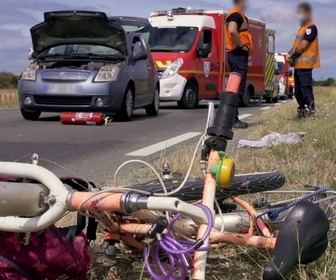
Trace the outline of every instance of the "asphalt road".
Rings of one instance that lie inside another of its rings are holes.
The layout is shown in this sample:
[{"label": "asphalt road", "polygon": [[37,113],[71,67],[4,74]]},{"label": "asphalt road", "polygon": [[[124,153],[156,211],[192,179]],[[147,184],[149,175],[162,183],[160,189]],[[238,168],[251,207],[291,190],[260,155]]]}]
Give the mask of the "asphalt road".
[{"label": "asphalt road", "polygon": [[[133,121],[126,123],[111,122],[107,127],[83,126],[68,126],[60,124],[58,114],[43,114],[38,121],[27,121],[22,118],[18,110],[0,110],[0,161],[14,161],[32,153],[37,153],[42,158],[47,159],[60,165],[87,179],[100,181],[113,174],[117,166],[128,159],[139,158],[149,161],[159,158],[161,150],[176,149],[177,144],[196,139],[204,130],[207,113],[206,104],[195,110],[179,110],[174,104],[163,103],[158,117],[147,117],[144,110],[136,110]],[[271,109],[272,105],[262,103],[260,106],[255,106],[240,109],[240,113],[246,121],[253,115],[259,114],[264,110]],[[42,165],[59,175],[70,174],[61,168],[44,162]],[[31,157],[26,157],[20,162],[29,162]]]}]

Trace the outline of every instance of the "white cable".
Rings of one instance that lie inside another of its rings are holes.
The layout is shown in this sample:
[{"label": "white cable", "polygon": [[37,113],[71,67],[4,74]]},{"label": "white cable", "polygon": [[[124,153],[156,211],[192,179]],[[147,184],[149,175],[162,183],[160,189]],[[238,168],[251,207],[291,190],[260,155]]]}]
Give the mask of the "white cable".
[{"label": "white cable", "polygon": [[[164,193],[157,193],[153,194],[149,192],[143,192],[141,193],[146,193],[147,195],[162,196],[171,196],[177,193],[182,189],[189,178],[190,175],[196,158],[197,154],[199,148],[202,143],[204,135],[202,135],[197,144],[194,151],[188,170],[184,179],[178,188],[175,189],[175,190],[168,193],[165,185],[159,173],[155,170],[153,166],[146,162],[141,160],[131,160],[127,161],[120,165],[115,173],[114,178],[114,180],[117,187],[117,180],[118,174],[123,167],[129,164],[134,163],[138,163],[143,164],[150,168],[158,179],[160,184],[162,187],[164,191]],[[134,191],[138,191],[135,188]]]},{"label": "white cable", "polygon": [[219,204],[217,199],[215,199],[215,204],[219,214],[221,218],[221,229],[216,238],[210,241],[212,243],[213,243],[219,240],[220,236],[224,233],[225,229],[223,213],[222,212]]}]

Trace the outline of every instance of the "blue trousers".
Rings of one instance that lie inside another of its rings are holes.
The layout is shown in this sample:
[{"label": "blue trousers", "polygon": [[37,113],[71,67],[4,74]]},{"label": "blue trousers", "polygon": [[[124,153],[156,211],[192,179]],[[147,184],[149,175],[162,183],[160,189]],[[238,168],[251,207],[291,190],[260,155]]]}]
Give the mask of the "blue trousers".
[{"label": "blue trousers", "polygon": [[[241,81],[239,89],[239,95],[241,101],[245,93],[246,87],[246,83],[248,68],[248,53],[244,51],[240,50],[235,50],[233,51],[228,53],[228,61],[230,68],[231,72],[236,72],[240,74],[241,74]],[[239,112],[237,107],[236,118],[236,122],[239,118],[238,117]]]}]

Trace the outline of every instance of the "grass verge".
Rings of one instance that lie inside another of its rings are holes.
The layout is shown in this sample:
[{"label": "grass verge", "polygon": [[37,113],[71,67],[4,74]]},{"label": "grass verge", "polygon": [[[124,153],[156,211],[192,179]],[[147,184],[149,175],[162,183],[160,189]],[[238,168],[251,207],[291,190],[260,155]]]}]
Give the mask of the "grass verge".
[{"label": "grass verge", "polygon": [[0,90],[0,108],[18,108],[19,106],[19,102],[17,90],[11,89],[7,89],[9,90]]}]

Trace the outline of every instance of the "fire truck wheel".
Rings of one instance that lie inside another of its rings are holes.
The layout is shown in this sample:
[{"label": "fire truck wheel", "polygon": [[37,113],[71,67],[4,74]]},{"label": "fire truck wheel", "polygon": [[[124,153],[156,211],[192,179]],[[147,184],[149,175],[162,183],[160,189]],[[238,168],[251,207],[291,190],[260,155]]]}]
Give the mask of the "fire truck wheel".
[{"label": "fire truck wheel", "polygon": [[241,105],[244,107],[249,107],[250,103],[251,95],[251,91],[248,87],[245,92],[243,97],[241,99]]},{"label": "fire truck wheel", "polygon": [[277,96],[273,98],[272,101],[274,103],[278,103],[278,96]]},{"label": "fire truck wheel", "polygon": [[149,116],[157,116],[159,112],[160,105],[159,94],[159,90],[160,89],[156,88],[154,95],[152,104],[146,107],[146,114]]},{"label": "fire truck wheel", "polygon": [[134,91],[130,85],[129,85],[126,90],[125,92],[124,99],[122,103],[121,109],[116,114],[114,119],[118,121],[129,121],[131,120],[133,116],[134,106]]},{"label": "fire truck wheel", "polygon": [[24,119],[33,121],[38,119],[40,117],[41,113],[42,112],[31,112],[27,111],[22,108],[21,109],[20,108],[21,114]]},{"label": "fire truck wheel", "polygon": [[177,102],[179,107],[179,108],[192,109],[197,107],[199,103],[198,94],[198,89],[196,85],[192,82],[188,82],[185,87],[181,100]]}]

